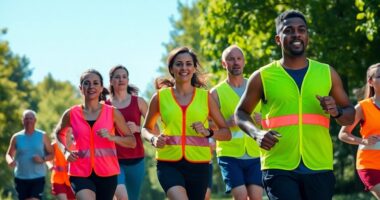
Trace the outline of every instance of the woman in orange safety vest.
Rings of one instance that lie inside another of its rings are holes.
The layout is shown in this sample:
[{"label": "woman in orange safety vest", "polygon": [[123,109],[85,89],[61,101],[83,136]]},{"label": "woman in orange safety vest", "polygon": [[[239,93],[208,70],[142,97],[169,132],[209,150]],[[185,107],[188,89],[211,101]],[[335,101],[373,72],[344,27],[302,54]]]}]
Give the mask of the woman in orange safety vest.
[{"label": "woman in orange safety vest", "polygon": [[[356,111],[355,120],[353,124],[349,126],[343,126],[339,134],[339,139],[349,144],[358,145],[358,148],[356,164],[357,171],[360,178],[365,186],[365,190],[370,192],[378,199],[380,199],[380,125],[379,121],[380,117],[380,62],[369,67],[367,71],[367,82],[365,90],[365,99],[359,102],[355,107]],[[353,136],[352,131],[359,122],[360,124],[360,133],[361,137]]]}]

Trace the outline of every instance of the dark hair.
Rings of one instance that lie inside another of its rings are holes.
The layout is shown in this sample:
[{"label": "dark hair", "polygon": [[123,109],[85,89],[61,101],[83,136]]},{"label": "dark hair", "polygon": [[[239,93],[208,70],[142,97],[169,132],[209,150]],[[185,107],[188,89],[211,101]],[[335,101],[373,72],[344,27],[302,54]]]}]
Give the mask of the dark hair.
[{"label": "dark hair", "polygon": [[275,21],[276,23],[276,33],[278,34],[281,30],[283,26],[283,22],[287,19],[292,18],[298,18],[302,19],[305,23],[307,26],[307,23],[304,14],[297,10],[288,10],[286,11],[285,11],[278,16]]},{"label": "dark hair", "polygon": [[[196,54],[190,48],[186,47],[180,47],[175,49],[170,52],[167,60],[167,64],[170,75],[174,78],[174,74],[170,73],[170,69],[172,69],[176,57],[180,54],[184,53],[188,53],[192,58],[196,71],[191,79],[191,85],[195,87],[206,87],[206,84],[204,79],[201,74],[200,69],[201,67]],[[173,87],[175,83],[173,79],[170,80],[165,78],[163,79],[158,78],[160,79],[156,79],[155,84],[157,89],[159,89],[166,86],[167,87]]]},{"label": "dark hair", "polygon": [[369,85],[368,81],[372,79],[373,78],[375,74],[377,69],[380,68],[380,63],[378,63],[371,65],[367,70],[366,77],[366,81],[364,97],[366,98],[370,98],[370,97],[374,96],[375,92],[373,87]]},{"label": "dark hair", "polygon": [[[126,67],[125,67],[122,65],[117,65],[113,67],[112,67],[109,72],[109,79],[111,80],[113,77],[116,70],[121,69],[125,70],[127,74],[127,77],[129,77],[129,72]],[[133,94],[132,93],[136,95],[138,94],[139,90],[136,86],[133,85],[128,83],[127,89],[127,93],[129,94]],[[109,90],[112,96],[115,94],[114,89],[112,85],[110,85]]]},{"label": "dark hair", "polygon": [[[85,71],[84,71],[80,77],[80,85],[81,87],[84,80],[85,75],[90,73],[95,74],[100,78],[100,82],[102,87],[103,85],[103,78],[101,74],[97,70],[93,69],[89,69]],[[109,93],[109,91],[104,87],[103,86],[103,90],[99,97],[99,101],[105,101],[106,99],[106,97]]]}]

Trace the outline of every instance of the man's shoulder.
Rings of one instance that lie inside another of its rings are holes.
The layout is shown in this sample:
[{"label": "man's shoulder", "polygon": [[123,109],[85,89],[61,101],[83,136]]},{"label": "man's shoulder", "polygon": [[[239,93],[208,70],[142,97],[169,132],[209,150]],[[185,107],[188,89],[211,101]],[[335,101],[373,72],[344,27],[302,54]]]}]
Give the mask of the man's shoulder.
[{"label": "man's shoulder", "polygon": [[309,62],[309,66],[313,66],[328,67],[329,69],[330,65],[329,64],[318,61],[308,58]]},{"label": "man's shoulder", "polygon": [[226,80],[228,79],[225,79],[221,81],[211,88],[210,91],[216,90],[216,89],[221,87],[222,86],[227,83]]},{"label": "man's shoulder", "polygon": [[279,62],[278,60],[275,60],[271,62],[266,65],[263,66],[258,69],[260,72],[263,71],[270,69],[274,67],[277,67]]}]

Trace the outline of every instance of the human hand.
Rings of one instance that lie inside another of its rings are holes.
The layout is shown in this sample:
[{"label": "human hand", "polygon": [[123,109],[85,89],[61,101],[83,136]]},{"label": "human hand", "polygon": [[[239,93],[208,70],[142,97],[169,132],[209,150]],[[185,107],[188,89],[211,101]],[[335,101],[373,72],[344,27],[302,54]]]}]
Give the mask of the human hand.
[{"label": "human hand", "polygon": [[167,139],[165,135],[163,134],[158,135],[160,136],[153,136],[151,140],[151,143],[154,147],[158,148],[162,148],[166,145],[166,141]]},{"label": "human hand", "polygon": [[322,108],[325,112],[326,113],[330,114],[333,118],[334,117],[339,115],[339,110],[333,97],[329,96],[323,96],[316,95],[316,97],[319,101]]},{"label": "human hand", "polygon": [[44,158],[38,155],[34,155],[33,157],[33,161],[37,163],[44,163],[45,162]]},{"label": "human hand", "polygon": [[140,127],[135,124],[135,122],[128,121],[127,124],[128,128],[130,129],[132,133],[135,133],[140,132]]},{"label": "human hand", "polygon": [[107,138],[109,141],[111,138],[111,136],[108,130],[109,129],[103,128],[101,129],[100,129],[96,131],[97,135],[103,138]]},{"label": "human hand", "polygon": [[12,162],[7,165],[12,168],[16,167],[16,161],[14,159]]},{"label": "human hand", "polygon": [[374,145],[378,142],[380,141],[380,136],[378,135],[370,135],[369,137],[362,139],[362,144],[367,145]]},{"label": "human hand", "polygon": [[64,155],[66,160],[69,162],[73,162],[77,160],[79,158],[78,153],[77,151],[66,151]]},{"label": "human hand", "polygon": [[256,138],[255,139],[257,143],[258,143],[260,147],[266,150],[270,150],[275,144],[279,142],[279,138],[282,136],[277,132],[272,130],[268,131],[260,131],[260,132],[256,134]]},{"label": "human hand", "polygon": [[205,137],[210,135],[210,131],[209,133],[208,129],[205,128],[203,123],[198,121],[199,122],[196,122],[192,123],[191,127],[198,133],[204,135],[202,136],[206,136]]}]

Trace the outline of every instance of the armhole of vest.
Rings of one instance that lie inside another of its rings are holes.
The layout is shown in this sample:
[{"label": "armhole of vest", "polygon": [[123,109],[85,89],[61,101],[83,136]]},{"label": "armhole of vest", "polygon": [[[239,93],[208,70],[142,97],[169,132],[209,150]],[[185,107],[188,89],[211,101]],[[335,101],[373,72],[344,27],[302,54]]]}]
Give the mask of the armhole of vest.
[{"label": "armhole of vest", "polygon": [[158,90],[157,93],[157,99],[158,111],[159,115],[161,113],[160,110],[160,90]]},{"label": "armhole of vest", "polygon": [[363,119],[362,118],[359,122],[361,126],[365,126],[364,125],[366,121],[366,113],[364,107],[367,107],[367,105],[363,105],[369,103],[365,101],[367,100],[362,100],[364,101],[360,101],[359,104],[362,111]]},{"label": "armhole of vest", "polygon": [[259,73],[262,85],[262,96],[261,100],[264,105],[267,101],[266,96],[267,96],[266,93],[266,86],[264,82],[265,82],[262,74],[263,72],[264,71],[260,69],[260,75]]},{"label": "armhole of vest", "polygon": [[331,70],[331,66],[329,65],[327,65],[328,71],[328,73],[329,77],[328,75],[329,79],[329,86],[331,92],[332,86],[332,79]]},{"label": "armhole of vest", "polygon": [[211,93],[209,92],[207,92],[207,98],[208,112],[207,116],[211,117],[210,116],[210,99]]}]

